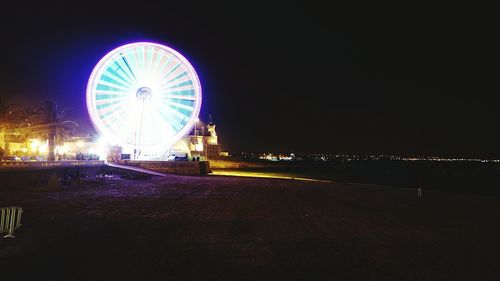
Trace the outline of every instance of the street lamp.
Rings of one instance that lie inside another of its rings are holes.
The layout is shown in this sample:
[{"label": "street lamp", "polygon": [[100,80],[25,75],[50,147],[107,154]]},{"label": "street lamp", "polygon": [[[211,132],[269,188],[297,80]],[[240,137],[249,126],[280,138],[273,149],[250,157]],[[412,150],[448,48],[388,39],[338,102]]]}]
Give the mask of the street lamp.
[{"label": "street lamp", "polygon": [[199,118],[195,118],[197,119],[194,119],[195,123],[195,129],[194,132],[196,141],[197,140],[196,136],[197,138],[197,123],[199,122]]},{"label": "street lamp", "polygon": [[194,119],[195,125],[194,123],[195,127],[194,134],[195,138],[194,145],[194,150],[197,151],[202,151],[199,148],[199,142],[197,134],[197,123],[199,122],[199,118],[195,118],[197,119]]}]

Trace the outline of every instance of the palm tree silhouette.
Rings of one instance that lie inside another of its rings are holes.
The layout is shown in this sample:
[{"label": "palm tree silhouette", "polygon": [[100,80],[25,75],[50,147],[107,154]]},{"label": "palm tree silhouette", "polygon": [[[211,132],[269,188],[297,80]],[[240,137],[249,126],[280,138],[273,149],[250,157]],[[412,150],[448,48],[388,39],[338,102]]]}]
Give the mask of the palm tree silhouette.
[{"label": "palm tree silhouette", "polygon": [[55,156],[54,152],[56,144],[60,144],[72,136],[73,136],[74,130],[78,125],[75,121],[66,119],[66,114],[69,108],[63,108],[55,102],[45,99],[37,109],[35,109],[32,115],[28,117],[28,131],[30,135],[34,135],[48,140],[48,161],[55,161]]}]

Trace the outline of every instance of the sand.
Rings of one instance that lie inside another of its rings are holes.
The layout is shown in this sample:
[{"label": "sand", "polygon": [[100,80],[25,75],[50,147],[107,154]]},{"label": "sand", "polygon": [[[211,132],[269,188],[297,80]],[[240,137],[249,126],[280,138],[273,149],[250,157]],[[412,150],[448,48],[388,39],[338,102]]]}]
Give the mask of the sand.
[{"label": "sand", "polygon": [[70,187],[55,191],[29,189],[0,189],[0,206],[18,205],[24,208],[22,224],[14,239],[0,239],[0,275],[2,280],[277,280],[500,280],[499,258],[500,246],[500,198],[475,195],[425,191],[423,200],[418,200],[416,190],[373,185],[300,181],[294,180],[213,176],[193,177],[171,175],[167,177],[142,180],[109,179],[106,183],[86,183],[83,188]]}]

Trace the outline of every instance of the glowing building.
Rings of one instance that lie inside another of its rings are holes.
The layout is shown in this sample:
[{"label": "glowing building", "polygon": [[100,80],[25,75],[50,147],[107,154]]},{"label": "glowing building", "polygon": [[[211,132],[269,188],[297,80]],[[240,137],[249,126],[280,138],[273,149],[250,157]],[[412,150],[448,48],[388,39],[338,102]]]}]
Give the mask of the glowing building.
[{"label": "glowing building", "polygon": [[200,122],[197,122],[198,124],[189,134],[180,140],[173,146],[171,151],[171,155],[179,157],[185,156],[186,154],[190,157],[200,157],[200,159],[205,159],[212,160],[220,158],[221,152],[220,145],[218,141],[218,137],[215,129],[216,125],[210,120],[209,123],[205,125]]}]

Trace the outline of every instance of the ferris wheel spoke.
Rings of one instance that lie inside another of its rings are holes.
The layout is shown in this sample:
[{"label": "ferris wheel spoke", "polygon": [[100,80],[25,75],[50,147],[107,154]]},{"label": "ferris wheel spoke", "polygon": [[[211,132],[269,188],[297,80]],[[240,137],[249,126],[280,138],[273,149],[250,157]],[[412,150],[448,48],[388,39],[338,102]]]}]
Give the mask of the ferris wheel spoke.
[{"label": "ferris wheel spoke", "polygon": [[124,92],[125,93],[130,91],[130,88],[128,87],[121,86],[117,84],[103,80],[101,79],[98,83],[98,85],[102,85],[107,86],[113,88],[113,90],[120,92]]},{"label": "ferris wheel spoke", "polygon": [[[160,89],[162,95],[169,95],[173,93],[174,95],[178,95],[180,93],[178,92],[187,91],[194,91],[194,85],[188,83],[188,84],[180,86],[174,87],[164,87]],[[184,92],[188,94],[186,95],[191,95],[190,93]],[[194,94],[193,95],[194,97]]]},{"label": "ferris wheel spoke", "polygon": [[120,55],[114,62],[112,66],[116,67],[115,72],[118,74],[122,74],[124,75],[120,75],[123,79],[132,85],[133,85],[138,82],[137,81],[136,77],[135,79],[134,73],[130,70],[131,67],[127,59],[121,54]]},{"label": "ferris wheel spoke", "polygon": [[177,63],[173,68],[169,69],[167,73],[161,78],[163,79],[167,79],[171,73],[175,72],[175,71],[181,67],[181,64],[177,62]]},{"label": "ferris wheel spoke", "polygon": [[164,83],[161,85],[161,89],[172,89],[177,87],[181,87],[188,86],[194,87],[194,83],[193,82],[189,76],[184,76],[186,77],[181,77],[181,78],[175,81],[173,81],[169,83]]},{"label": "ferris wheel spoke", "polygon": [[137,78],[134,73],[134,72],[127,59],[121,52],[120,54],[121,58],[127,68],[129,72],[132,76],[137,83]]},{"label": "ferris wheel spoke", "polygon": [[[113,80],[117,83],[121,83],[124,86],[128,87],[132,87],[134,82],[130,80],[130,78],[123,69],[120,68],[116,71],[113,66],[109,66],[103,74],[102,77],[107,77]],[[118,70],[121,71],[121,73],[118,72]]]},{"label": "ferris wheel spoke", "polygon": [[[161,93],[167,93],[174,92],[187,91],[194,90],[194,86],[193,84],[185,83],[186,84],[179,83],[177,87],[173,87],[165,86],[161,88],[160,89]],[[181,84],[183,85],[180,85]]]},{"label": "ferris wheel spoke", "polygon": [[169,105],[165,105],[164,109],[163,110],[167,111],[169,114],[173,119],[174,120],[180,124],[183,124],[184,120],[185,120],[189,119],[190,115],[180,111],[174,107],[173,107]]},{"label": "ferris wheel spoke", "polygon": [[94,104],[96,104],[96,108],[99,110],[115,105],[120,104],[121,102],[121,100],[99,100]]},{"label": "ferris wheel spoke", "polygon": [[161,50],[154,49],[155,58],[154,61],[155,61],[153,66],[151,70],[151,73],[156,76],[160,73],[159,68],[164,64],[167,59],[167,57],[163,51]]},{"label": "ferris wheel spoke", "polygon": [[156,60],[156,53],[154,48],[150,47],[149,49],[148,56],[148,73],[152,73],[154,66],[155,62],[156,64],[155,58]]},{"label": "ferris wheel spoke", "polygon": [[173,98],[169,99],[169,101],[176,105],[178,104],[184,106],[188,109],[193,110],[194,106],[194,100],[188,100]]},{"label": "ferris wheel spoke", "polygon": [[172,63],[172,58],[173,60],[174,56],[170,54],[168,57],[168,59],[166,56],[162,56],[162,59],[161,66],[158,70],[157,72],[160,78],[163,77],[168,70],[165,69],[169,69],[168,66],[169,65]]},{"label": "ferris wheel spoke", "polygon": [[148,46],[144,46],[143,49],[142,53],[141,51],[142,56],[143,66],[143,73],[149,73],[149,63],[148,65],[149,59],[149,53]]},{"label": "ferris wheel spoke", "polygon": [[181,118],[177,118],[171,115],[167,116],[167,113],[163,112],[161,112],[161,115],[164,116],[165,119],[163,120],[166,120],[166,124],[171,128],[172,132],[179,132],[182,128],[182,120]]},{"label": "ferris wheel spoke", "polygon": [[180,114],[177,114],[178,117],[183,117],[179,119],[179,121],[183,120],[185,116],[186,117],[189,118],[191,115],[193,109],[188,107],[183,106],[181,105],[171,104],[169,105],[172,110]]},{"label": "ferris wheel spoke", "polygon": [[125,89],[119,86],[103,81],[99,81],[96,83],[95,90],[98,91],[109,92],[117,94],[118,93],[123,93],[128,92],[128,89]]},{"label": "ferris wheel spoke", "polygon": [[122,93],[103,91],[96,91],[95,97],[95,101],[101,100],[116,99],[126,98],[129,94],[127,93]]},{"label": "ferris wheel spoke", "polygon": [[152,47],[151,53],[149,65],[149,71],[150,75],[154,75],[155,71],[157,67],[159,55],[157,50],[153,48]]},{"label": "ferris wheel spoke", "polygon": [[123,107],[122,103],[116,102],[118,103],[110,103],[98,105],[95,106],[96,109],[98,114],[103,121],[108,122],[111,120],[116,119],[113,117],[122,117],[126,115],[124,114],[123,113]]},{"label": "ferris wheel spoke", "polygon": [[99,110],[98,113],[98,114],[100,118],[103,122],[103,123],[107,123],[106,119],[111,117],[116,114],[116,112],[120,110],[119,108],[114,108],[116,109],[106,110],[108,111],[103,110]]},{"label": "ferris wheel spoke", "polygon": [[[116,108],[119,109],[123,109],[126,105],[125,101],[127,100],[125,99],[117,99],[115,100],[96,100],[96,109],[99,111],[106,112],[113,110]],[[106,103],[105,102],[105,101],[110,101]],[[98,102],[101,104],[97,104]]]},{"label": "ferris wheel spoke", "polygon": [[96,105],[96,108],[99,114],[101,115],[114,112],[118,110],[122,110],[123,106],[121,103],[106,103],[108,104],[99,105],[101,106]]},{"label": "ferris wheel spoke", "polygon": [[[165,106],[170,107],[177,108],[181,108],[187,110],[193,110],[194,106],[190,106],[195,104],[194,103],[194,102],[189,100],[185,100],[166,98],[161,98],[162,102]],[[189,114],[184,114],[189,117],[191,115]]]},{"label": "ferris wheel spoke", "polygon": [[163,97],[161,98],[169,99],[173,99],[186,100],[195,101],[195,97],[193,96],[189,96],[175,95],[165,94],[161,96]]},{"label": "ferris wheel spoke", "polygon": [[174,95],[185,96],[191,96],[195,97],[195,91],[194,89],[191,89],[187,90],[182,90],[172,91],[168,91],[168,94],[174,96]]},{"label": "ferris wheel spoke", "polygon": [[111,114],[107,116],[102,120],[107,129],[113,133],[113,135],[120,136],[124,138],[129,138],[129,135],[133,133],[134,127],[130,125],[130,121],[128,117],[128,115],[123,115]]},{"label": "ferris wheel spoke", "polygon": [[182,81],[177,82],[177,84],[175,84],[171,85],[167,84],[167,89],[173,89],[183,87],[188,87],[188,86],[192,88],[193,86],[193,81],[188,78],[187,80],[180,82]]},{"label": "ferris wheel spoke", "polygon": [[156,126],[154,126],[156,130],[156,132],[152,135],[160,137],[160,143],[161,141],[161,137],[171,137],[175,135],[178,130],[173,127],[173,125],[175,121],[170,118],[163,110],[156,105],[155,106],[154,104],[155,110],[152,111],[153,113],[152,119]]},{"label": "ferris wheel spoke", "polygon": [[191,116],[192,110],[186,109],[172,105],[168,105],[167,108],[170,112],[173,112],[176,117],[180,119],[177,120],[180,122],[186,118],[190,119],[188,118]]},{"label": "ferris wheel spoke", "polygon": [[143,46],[139,47],[139,52],[138,50],[137,54],[141,63],[142,68],[140,70],[142,74],[148,74],[148,47],[146,46]]},{"label": "ferris wheel spoke", "polygon": [[[167,88],[161,89],[161,94],[164,95],[170,95],[173,93],[179,95],[180,92],[188,93],[186,94],[182,94],[185,96],[190,96],[192,95],[188,94],[195,90],[194,89],[193,85],[185,85],[187,86],[182,86],[174,88]],[[194,97],[194,93],[192,96],[193,97]]]},{"label": "ferris wheel spoke", "polygon": [[119,79],[113,75],[108,73],[104,73],[99,80],[104,81],[114,84],[112,85],[117,85],[125,88],[130,89],[131,85],[120,79]]},{"label": "ferris wheel spoke", "polygon": [[122,66],[122,68],[125,72],[129,74],[130,80],[136,84],[139,83],[139,79],[137,71],[139,70],[134,53],[130,50],[126,50],[120,53],[120,57],[117,58],[116,63],[117,63]]},{"label": "ferris wheel spoke", "polygon": [[171,99],[168,99],[164,100],[164,103],[168,105],[177,107],[188,110],[192,111],[194,107],[194,102],[192,101],[187,100]]},{"label": "ferris wheel spoke", "polygon": [[138,47],[136,47],[136,49],[134,52],[134,60],[136,64],[137,69],[140,73],[144,73],[145,68],[144,66],[144,62],[142,58],[142,54],[144,53],[144,47],[140,46]]},{"label": "ferris wheel spoke", "polygon": [[105,73],[114,75],[115,76],[125,83],[130,85],[131,87],[135,82],[135,80],[131,73],[126,72],[128,69],[126,65],[124,65],[121,59],[117,60],[116,60],[107,68]]},{"label": "ferris wheel spoke", "polygon": [[118,101],[124,101],[126,100],[128,95],[126,94],[113,95],[103,94],[97,94],[95,100],[97,104],[100,103]]},{"label": "ferris wheel spoke", "polygon": [[172,127],[171,123],[164,119],[161,113],[162,112],[157,112],[157,118],[153,119],[155,120],[156,128],[161,128],[160,131],[161,133],[159,137],[163,138],[170,137],[174,136],[178,130],[173,131],[175,130]]},{"label": "ferris wheel spoke", "polygon": [[102,120],[106,127],[112,129],[115,127],[110,125],[112,125],[120,122],[120,120],[118,116],[111,114],[104,119],[102,119]]},{"label": "ferris wheel spoke", "polygon": [[152,120],[151,121],[150,126],[144,129],[144,134],[148,137],[143,139],[141,143],[145,145],[152,145],[156,143],[161,143],[163,139],[164,140],[170,138],[175,135],[171,130],[170,125],[166,126],[167,124],[166,122],[162,121],[161,116],[156,116],[156,118]]},{"label": "ferris wheel spoke", "polygon": [[149,74],[150,72],[150,65],[151,67],[150,60],[152,55],[150,52],[150,47],[146,46],[143,46],[144,50],[142,54],[143,56],[144,68],[143,72]]},{"label": "ferris wheel spoke", "polygon": [[128,140],[133,136],[133,132],[129,129],[123,129],[121,130],[117,129],[117,127],[124,126],[124,122],[120,121],[121,120],[116,120],[113,124],[108,127],[111,132],[120,139],[127,140],[126,142],[132,142]]},{"label": "ferris wheel spoke", "polygon": [[183,67],[179,67],[172,71],[164,77],[164,79],[162,83],[162,86],[168,85],[170,83],[188,75],[188,73]]},{"label": "ferris wheel spoke", "polygon": [[163,119],[166,119],[170,118],[169,115],[164,115],[165,107],[165,105],[161,102],[156,102],[152,104],[154,105],[153,106],[154,110],[160,114],[164,117],[166,117]]},{"label": "ferris wheel spoke", "polygon": [[[114,135],[122,136],[126,136],[128,133],[128,126],[126,126],[126,123],[123,118],[121,118],[115,115],[110,115],[109,119],[104,119],[103,122],[106,127],[107,128],[111,131],[112,131]],[[126,128],[124,129],[116,129],[118,128]]]},{"label": "ferris wheel spoke", "polygon": [[180,74],[179,74],[173,78],[168,81],[167,80],[167,84],[179,79],[183,77],[187,77],[188,73],[185,71],[183,72]]},{"label": "ferris wheel spoke", "polygon": [[135,79],[125,63],[125,61],[121,55],[120,56],[120,57],[115,59],[106,69],[105,73],[114,75],[125,83],[131,84],[132,85],[134,83]]}]

